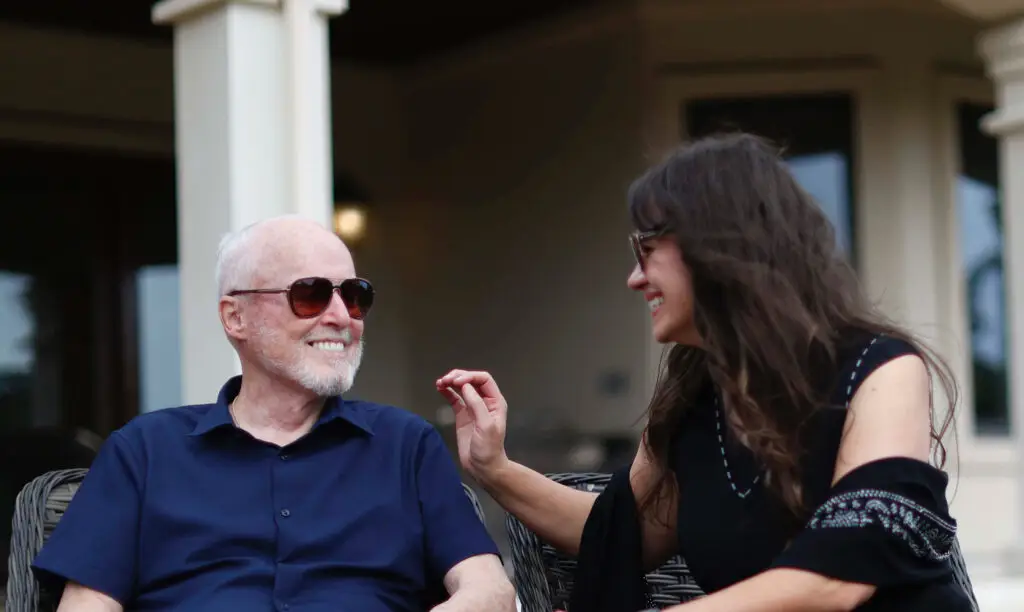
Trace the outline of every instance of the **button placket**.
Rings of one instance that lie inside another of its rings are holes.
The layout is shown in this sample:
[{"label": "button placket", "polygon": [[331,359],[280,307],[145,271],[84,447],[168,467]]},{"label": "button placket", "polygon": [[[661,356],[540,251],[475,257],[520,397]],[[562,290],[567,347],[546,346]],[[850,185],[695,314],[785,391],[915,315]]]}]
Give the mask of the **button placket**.
[{"label": "button placket", "polygon": [[[285,449],[281,449],[278,454],[279,461],[284,462],[289,460],[291,456]],[[291,511],[288,507],[279,509],[279,516],[283,518],[289,518],[291,515]]]}]

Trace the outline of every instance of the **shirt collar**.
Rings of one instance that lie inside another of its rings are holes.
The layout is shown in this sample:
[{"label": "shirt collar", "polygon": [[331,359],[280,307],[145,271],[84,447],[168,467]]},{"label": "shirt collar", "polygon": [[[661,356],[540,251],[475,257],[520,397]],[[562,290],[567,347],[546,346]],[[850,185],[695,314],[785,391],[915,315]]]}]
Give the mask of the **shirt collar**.
[{"label": "shirt collar", "polygon": [[[235,376],[227,381],[219,392],[217,401],[198,421],[190,435],[199,436],[224,427],[235,427],[229,408],[230,403],[235,399],[241,388],[242,376]],[[365,411],[360,409],[360,402],[345,401],[340,395],[327,398],[323,410],[313,427],[313,430],[333,421],[342,420],[354,426],[369,435],[373,435],[373,430],[369,422]]]}]

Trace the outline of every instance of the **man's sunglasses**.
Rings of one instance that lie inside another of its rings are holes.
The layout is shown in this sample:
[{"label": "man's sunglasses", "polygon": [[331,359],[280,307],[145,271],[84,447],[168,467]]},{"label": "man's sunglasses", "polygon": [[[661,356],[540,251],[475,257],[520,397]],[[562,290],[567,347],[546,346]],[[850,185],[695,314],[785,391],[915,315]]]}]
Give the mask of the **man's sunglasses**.
[{"label": "man's sunglasses", "polygon": [[251,294],[287,294],[288,304],[297,318],[312,318],[320,315],[328,309],[335,291],[338,291],[351,319],[363,319],[372,307],[374,299],[374,289],[369,281],[359,278],[347,279],[336,285],[329,279],[318,277],[309,277],[296,280],[284,289],[252,289],[231,291],[227,295],[232,296]]},{"label": "man's sunglasses", "polygon": [[650,240],[660,236],[665,232],[658,230],[653,231],[639,231],[631,233],[629,237],[631,248],[637,265],[644,271],[648,251],[645,243]]}]

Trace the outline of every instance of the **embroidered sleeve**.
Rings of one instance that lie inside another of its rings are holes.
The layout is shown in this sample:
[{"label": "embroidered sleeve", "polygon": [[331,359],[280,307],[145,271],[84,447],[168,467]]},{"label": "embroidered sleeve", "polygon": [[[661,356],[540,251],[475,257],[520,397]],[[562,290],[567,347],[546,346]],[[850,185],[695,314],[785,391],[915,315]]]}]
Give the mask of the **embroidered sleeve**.
[{"label": "embroidered sleeve", "polygon": [[805,527],[776,561],[774,566],[802,569],[845,581],[891,587],[953,580],[952,552],[956,547],[956,522],[949,514],[945,494],[948,478],[944,473],[923,462],[904,458],[891,458],[873,462],[852,471],[835,484],[828,499],[813,511]]},{"label": "embroidered sleeve", "polygon": [[835,495],[829,499],[816,510],[807,525],[811,530],[832,529],[853,529],[876,528],[882,531],[896,543],[901,543],[917,558],[938,563],[948,560],[955,542],[957,524],[905,496],[878,489],[865,488]]}]

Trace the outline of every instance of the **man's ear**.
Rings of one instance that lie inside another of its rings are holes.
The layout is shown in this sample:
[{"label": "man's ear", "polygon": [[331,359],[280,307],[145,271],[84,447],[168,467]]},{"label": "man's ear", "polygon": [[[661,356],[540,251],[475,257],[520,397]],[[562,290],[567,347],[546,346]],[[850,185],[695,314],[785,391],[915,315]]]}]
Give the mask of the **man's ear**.
[{"label": "man's ear", "polygon": [[231,296],[223,296],[219,302],[219,316],[223,327],[227,335],[234,340],[243,340],[247,335],[247,326],[242,310],[242,306],[239,299]]}]

